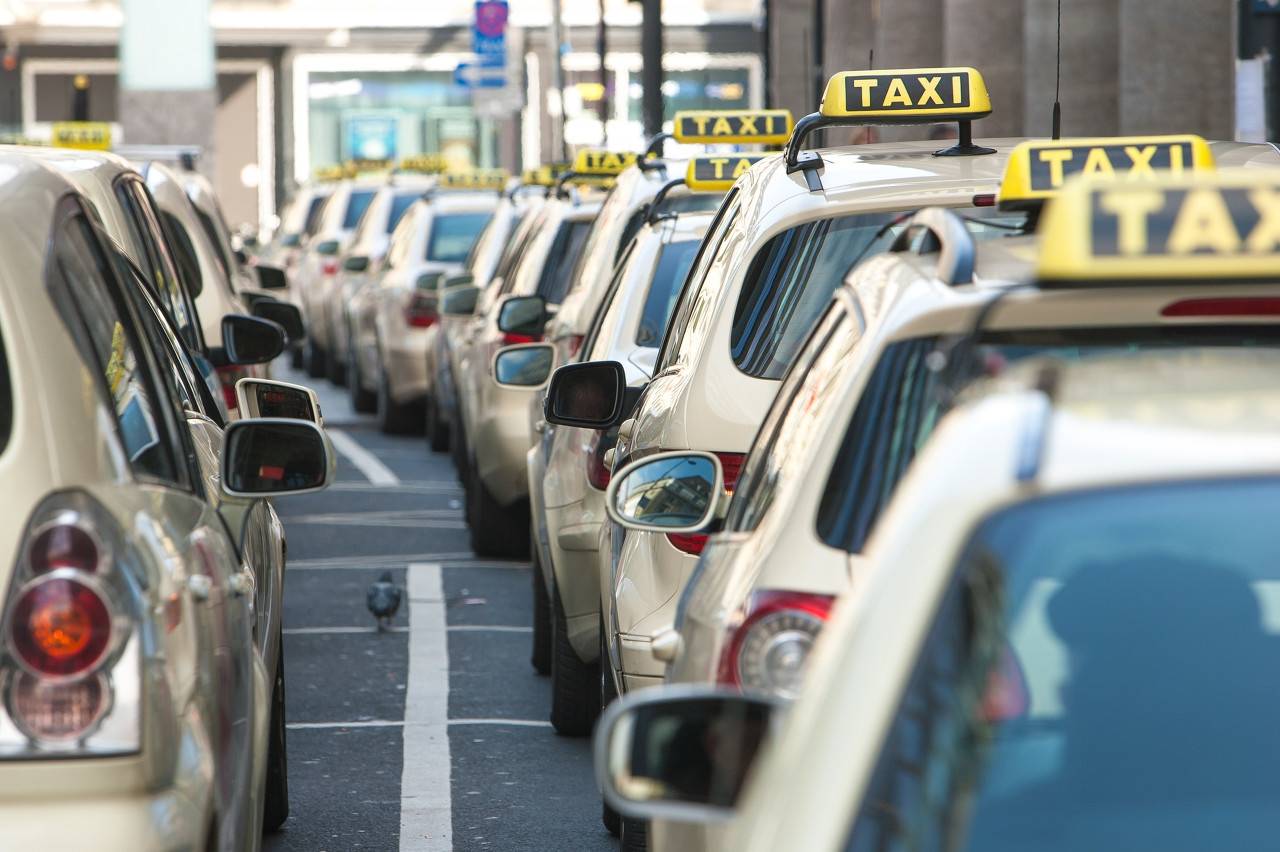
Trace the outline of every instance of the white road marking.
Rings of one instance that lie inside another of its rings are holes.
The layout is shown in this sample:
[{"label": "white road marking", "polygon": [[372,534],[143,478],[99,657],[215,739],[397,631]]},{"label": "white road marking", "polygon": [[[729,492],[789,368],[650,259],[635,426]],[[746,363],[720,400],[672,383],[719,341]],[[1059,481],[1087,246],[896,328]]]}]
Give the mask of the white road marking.
[{"label": "white road marking", "polygon": [[408,566],[407,575],[410,626],[408,675],[405,704],[401,796],[400,849],[409,852],[448,852],[452,849],[451,760],[448,733],[448,702],[449,690],[447,637],[441,565],[437,563],[413,563]]},{"label": "white road marking", "polygon": [[[283,628],[284,635],[318,635],[341,634],[372,634],[380,631],[375,627],[353,626],[337,626],[335,627],[317,627]],[[410,632],[408,627],[398,626],[393,625],[380,632],[401,633]]]},{"label": "white road marking", "polygon": [[532,627],[516,626],[476,625],[450,625],[447,629],[451,632],[455,631],[462,632],[496,632],[519,633],[532,633]]},{"label": "white road marking", "polygon": [[495,718],[473,718],[471,719],[454,719],[449,721],[449,726],[468,726],[483,725],[496,726],[541,727],[551,728],[551,722],[543,720],[526,720]]},{"label": "white road marking", "polygon": [[[414,729],[432,727],[427,723],[408,722],[401,720],[360,720],[345,722],[316,722],[288,723],[287,728],[293,730],[324,730],[346,728],[372,728],[399,727],[409,731]],[[447,719],[447,727],[464,726],[501,726],[543,728],[551,728],[550,721],[498,718]],[[402,791],[402,837],[404,824],[403,805],[403,788]]]},{"label": "white road marking", "polygon": [[331,427],[326,430],[336,450],[348,459],[368,479],[370,484],[381,486],[399,486],[400,478],[372,453],[343,431]]}]

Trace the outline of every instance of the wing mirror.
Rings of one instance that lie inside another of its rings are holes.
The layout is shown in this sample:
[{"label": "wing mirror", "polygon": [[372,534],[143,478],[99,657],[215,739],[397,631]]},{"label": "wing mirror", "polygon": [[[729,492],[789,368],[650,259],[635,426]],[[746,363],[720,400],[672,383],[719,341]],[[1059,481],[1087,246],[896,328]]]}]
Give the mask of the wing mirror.
[{"label": "wing mirror", "polygon": [[540,295],[510,297],[506,299],[498,310],[497,327],[501,332],[536,338],[542,335],[548,316],[546,301]]},{"label": "wing mirror", "polygon": [[606,802],[620,813],[631,818],[707,823],[730,819],[749,772],[762,745],[773,734],[781,715],[779,701],[703,686],[669,686],[643,691],[614,702],[605,712],[596,731],[594,744],[595,772]]},{"label": "wing mirror", "polygon": [[369,257],[361,255],[349,255],[343,261],[343,270],[355,273],[362,273],[367,271],[370,265],[370,261]]},{"label": "wing mirror", "polygon": [[275,290],[286,289],[288,285],[286,274],[284,270],[278,267],[258,264],[253,267],[257,275],[260,287],[265,290]]},{"label": "wing mirror", "polygon": [[251,311],[253,316],[276,323],[284,329],[287,346],[298,343],[306,339],[306,329],[300,310],[296,305],[267,297],[253,301]]},{"label": "wing mirror", "polygon": [[270,362],[283,353],[286,342],[286,331],[282,326],[270,320],[237,314],[223,316],[221,327],[224,346],[210,353],[215,366],[242,365],[252,365]]},{"label": "wing mirror", "polygon": [[617,425],[624,419],[626,404],[626,384],[625,371],[621,363],[614,361],[602,361],[563,365],[552,374],[544,406],[545,421],[553,424],[593,429],[607,429]]},{"label": "wing mirror", "polygon": [[728,496],[724,491],[723,471],[719,459],[709,452],[667,452],[647,456],[625,466],[612,477],[606,493],[606,510],[610,518],[626,528],[659,533],[684,533],[705,532],[713,522],[722,518]]},{"label": "wing mirror", "polygon": [[305,421],[323,425],[323,419],[318,399],[314,391],[304,386],[271,380],[244,378],[236,382],[236,392],[239,410],[245,418],[279,418]]},{"label": "wing mirror", "polygon": [[440,313],[445,316],[469,316],[474,314],[480,292],[479,288],[469,284],[465,284],[447,288],[442,291],[440,299]]},{"label": "wing mirror", "polygon": [[441,284],[442,289],[465,285],[470,285],[474,284],[474,274],[464,272],[446,276]]},{"label": "wing mirror", "polygon": [[338,254],[340,250],[340,243],[336,240],[326,240],[317,243],[315,247],[316,253],[323,256],[333,256]]},{"label": "wing mirror", "polygon": [[443,272],[425,272],[420,274],[415,281],[415,289],[437,292],[442,289],[441,285],[445,280],[445,276]]},{"label": "wing mirror", "polygon": [[551,372],[555,357],[554,345],[543,343],[514,345],[502,348],[494,356],[491,373],[499,385],[520,388],[537,388],[545,384]]},{"label": "wing mirror", "polygon": [[301,244],[301,234],[297,233],[293,233],[289,234],[286,234],[281,237],[280,243],[282,247],[289,248],[299,247]]},{"label": "wing mirror", "polygon": [[269,497],[318,491],[328,486],[335,473],[334,455],[322,428],[315,423],[296,419],[245,419],[230,423],[224,431],[221,470],[223,490],[231,497]]}]

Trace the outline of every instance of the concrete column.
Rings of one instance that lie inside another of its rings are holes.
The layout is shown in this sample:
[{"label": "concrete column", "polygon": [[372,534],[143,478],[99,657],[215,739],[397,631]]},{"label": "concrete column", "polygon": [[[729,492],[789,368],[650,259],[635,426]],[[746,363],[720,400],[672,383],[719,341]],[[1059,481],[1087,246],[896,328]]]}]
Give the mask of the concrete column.
[{"label": "concrete column", "polygon": [[770,56],[769,107],[790,109],[796,118],[818,110],[814,90],[815,70],[813,53],[814,35],[814,5],[812,0],[770,0]]},{"label": "concrete column", "polygon": [[993,111],[991,116],[975,123],[975,135],[989,138],[1021,135],[1024,121],[1024,0],[944,0],[944,63],[949,66],[970,66],[978,69],[985,79],[991,96]]},{"label": "concrete column", "polygon": [[[943,25],[943,0],[880,0],[875,39],[875,67],[881,69],[921,67],[935,67],[944,65]],[[878,137],[884,141],[900,141],[926,138],[927,130],[925,126],[878,127]]]},{"label": "concrete column", "polygon": [[[875,20],[871,0],[827,0],[824,40],[825,48],[824,76],[828,78],[841,71],[866,70],[871,49],[875,46]],[[817,107],[813,104],[811,111]]]},{"label": "concrete column", "polygon": [[1164,0],[1156,4],[1145,0],[1122,0],[1120,7],[1120,130],[1124,134],[1194,132],[1212,139],[1234,139],[1234,83],[1236,46],[1235,3],[1231,0]]},{"label": "concrete column", "polygon": [[[1068,0],[1063,8],[1061,97],[1063,136],[1089,136],[1114,135],[1120,132],[1119,77],[1120,73],[1119,4],[1116,0]],[[1043,138],[1050,135],[1055,86],[1056,31],[1057,0],[1025,0],[1025,134]]]},{"label": "concrete column", "polygon": [[200,169],[212,177],[215,169],[214,131],[218,98],[214,65],[214,42],[209,17],[209,0],[123,0],[124,18],[120,46],[121,81],[118,105],[124,143],[134,145],[193,145],[201,148]]}]

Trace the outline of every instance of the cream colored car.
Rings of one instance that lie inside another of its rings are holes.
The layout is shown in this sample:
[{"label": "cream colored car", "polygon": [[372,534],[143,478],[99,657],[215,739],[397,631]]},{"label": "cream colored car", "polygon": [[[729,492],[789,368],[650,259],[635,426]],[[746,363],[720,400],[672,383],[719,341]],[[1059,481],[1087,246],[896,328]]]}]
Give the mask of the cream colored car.
[{"label": "cream colored car", "polygon": [[708,822],[735,815],[706,851],[932,848],[963,850],[1206,849],[1266,847],[1273,830],[1274,718],[1280,691],[1264,673],[1280,661],[1280,632],[1273,616],[1279,580],[1271,506],[1280,494],[1280,399],[1274,378],[1280,362],[1275,352],[1186,352],[1122,355],[1067,366],[1051,359],[1027,364],[948,415],[906,478],[872,539],[860,583],[840,602],[816,649],[806,690],[784,719],[769,699],[691,687],[654,690],[602,721],[596,756],[607,798],[629,814]]},{"label": "cream colored car", "polygon": [[373,390],[379,426],[387,433],[409,433],[423,428],[423,402],[428,389],[427,354],[439,329],[438,295],[441,280],[459,271],[476,238],[492,216],[499,199],[494,193],[436,191],[411,205],[393,232],[386,254],[372,281],[351,307],[351,333],[356,352],[356,375],[351,378],[360,389]]},{"label": "cream colored car", "polygon": [[[10,485],[0,535],[6,581],[0,657],[0,790],[0,844],[3,848],[184,849],[256,850],[264,820],[274,828],[288,811],[280,780],[269,778],[276,734],[283,735],[283,693],[273,689],[279,625],[262,623],[254,605],[258,581],[235,537],[248,529],[253,505],[271,509],[264,496],[321,489],[333,476],[333,458],[320,428],[297,420],[244,420],[220,430],[207,413],[200,381],[160,306],[124,263],[85,196],[68,180],[24,150],[1,151],[0,209],[9,217],[0,304],[0,478]],[[228,348],[239,353],[284,345],[277,331],[250,324],[228,328]],[[257,630],[273,631],[265,648],[253,642]]]}]

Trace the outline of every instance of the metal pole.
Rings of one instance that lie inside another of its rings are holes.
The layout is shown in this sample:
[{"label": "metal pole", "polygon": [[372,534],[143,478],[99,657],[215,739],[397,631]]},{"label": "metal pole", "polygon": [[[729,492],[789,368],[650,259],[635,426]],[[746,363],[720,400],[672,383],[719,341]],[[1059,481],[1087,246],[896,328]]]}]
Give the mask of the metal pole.
[{"label": "metal pole", "polygon": [[561,0],[551,0],[551,29],[550,33],[552,44],[552,89],[559,104],[558,126],[553,126],[553,150],[559,150],[559,160],[568,160],[568,148],[565,138],[563,46],[564,39],[561,15]]},{"label": "metal pole", "polygon": [[662,131],[664,112],[662,88],[663,78],[662,57],[664,52],[661,13],[662,0],[643,0],[643,16],[641,40],[642,68],[641,80],[643,89],[642,110],[645,136],[651,137]]},{"label": "metal pole", "polygon": [[605,0],[599,0],[599,18],[597,32],[596,44],[599,61],[599,81],[601,88],[601,96],[597,105],[598,113],[601,124],[601,146],[607,146],[608,139],[607,124],[609,116],[609,73],[606,67],[607,43],[607,33],[605,17]]}]

